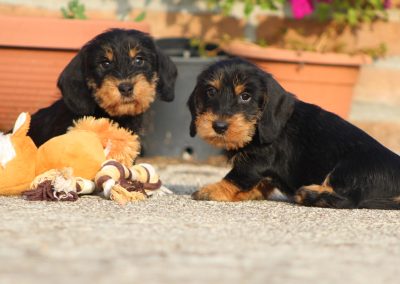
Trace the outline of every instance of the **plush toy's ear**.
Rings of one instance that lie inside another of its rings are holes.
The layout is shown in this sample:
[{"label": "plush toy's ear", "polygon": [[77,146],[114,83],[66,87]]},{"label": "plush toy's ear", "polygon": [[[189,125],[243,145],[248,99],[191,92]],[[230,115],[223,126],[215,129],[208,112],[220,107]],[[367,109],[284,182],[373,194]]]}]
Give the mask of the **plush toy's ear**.
[{"label": "plush toy's ear", "polygon": [[13,136],[26,136],[28,132],[30,124],[31,118],[29,113],[25,112],[22,112],[18,117],[14,125],[14,127],[12,133]]},{"label": "plush toy's ear", "polygon": [[85,49],[83,48],[71,61],[65,68],[60,75],[58,81],[57,85],[61,92],[65,103],[72,112],[78,115],[90,115],[94,113],[95,109],[95,103],[90,91],[87,85],[86,80],[84,73],[85,64],[84,63]]},{"label": "plush toy's ear", "polygon": [[175,82],[178,74],[177,69],[175,65],[169,57],[162,52],[160,48],[156,48],[158,63],[158,73],[159,79],[157,87],[157,92],[161,100],[168,102],[173,101],[174,97]]},{"label": "plush toy's ear", "polygon": [[290,117],[294,109],[295,99],[293,95],[285,91],[283,87],[269,74],[264,73],[264,83],[265,87],[264,103],[261,117],[258,123],[258,130],[261,144],[269,144],[278,137],[281,131]]},{"label": "plush toy's ear", "polygon": [[201,107],[200,102],[197,97],[197,87],[195,87],[188,100],[187,105],[191,114],[190,132],[190,136],[193,137],[197,134],[196,124],[195,124],[197,116],[198,113]]}]

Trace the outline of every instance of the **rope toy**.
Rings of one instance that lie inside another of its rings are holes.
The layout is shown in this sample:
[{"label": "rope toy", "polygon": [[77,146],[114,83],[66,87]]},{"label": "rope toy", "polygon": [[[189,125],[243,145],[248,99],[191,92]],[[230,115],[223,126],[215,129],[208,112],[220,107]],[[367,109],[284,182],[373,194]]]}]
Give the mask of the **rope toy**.
[{"label": "rope toy", "polygon": [[97,190],[104,195],[104,197],[111,199],[122,205],[123,205],[130,201],[143,200],[153,195],[157,195],[172,194],[170,190],[163,186],[153,166],[145,163],[135,165],[129,168],[114,160],[109,160],[103,163],[101,170],[96,174],[95,181]]},{"label": "rope toy", "polygon": [[28,200],[33,201],[76,201],[79,195],[92,193],[95,189],[95,184],[91,181],[86,179],[73,176],[73,169],[69,167],[60,170],[54,169],[48,171],[36,177],[32,182],[30,186],[30,190],[23,192],[23,197]]},{"label": "rope toy", "polygon": [[102,165],[95,177],[94,182],[87,179],[73,176],[73,168],[64,168],[60,170],[52,169],[36,177],[32,183],[29,190],[23,193],[24,198],[31,201],[76,201],[80,195],[90,194],[94,192],[103,195],[105,198],[113,200],[119,204],[124,205],[128,202],[144,200],[151,196],[158,195],[172,194],[170,190],[163,186],[153,166],[145,163],[136,165],[129,168],[114,160],[107,160]]}]

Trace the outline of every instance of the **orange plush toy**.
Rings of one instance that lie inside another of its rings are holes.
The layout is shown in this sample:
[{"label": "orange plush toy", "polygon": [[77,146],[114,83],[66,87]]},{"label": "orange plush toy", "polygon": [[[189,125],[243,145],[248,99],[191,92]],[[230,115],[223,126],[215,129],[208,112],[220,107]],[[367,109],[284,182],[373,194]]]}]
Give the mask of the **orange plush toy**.
[{"label": "orange plush toy", "polygon": [[37,149],[31,139],[26,136],[29,126],[31,116],[27,113],[22,113],[17,119],[12,133],[7,135],[0,133],[0,195],[19,195],[30,188],[30,184],[36,176],[40,176],[50,170],[71,168],[74,176],[89,180],[93,180],[96,174],[107,159],[114,159],[128,167],[132,165],[139,151],[140,147],[138,136],[105,118],[97,119],[90,117],[86,117],[78,121],[66,134],[55,137],[45,143]]},{"label": "orange plush toy", "polygon": [[36,175],[36,160],[37,148],[30,137],[26,136],[29,128],[30,120],[30,116],[26,113],[22,113],[18,118],[11,134],[6,134],[0,133],[0,195],[18,195],[29,187],[30,184]]},{"label": "orange plush toy", "polygon": [[66,134],[54,137],[39,147],[36,160],[36,175],[41,174],[52,169],[59,169],[67,167],[71,167],[75,176],[91,180],[93,179],[104,161],[108,159],[114,159],[127,166],[131,166],[139,153],[140,145],[137,135],[126,129],[120,127],[116,124],[105,118],[96,119],[92,117],[85,117],[75,122],[74,125]]}]

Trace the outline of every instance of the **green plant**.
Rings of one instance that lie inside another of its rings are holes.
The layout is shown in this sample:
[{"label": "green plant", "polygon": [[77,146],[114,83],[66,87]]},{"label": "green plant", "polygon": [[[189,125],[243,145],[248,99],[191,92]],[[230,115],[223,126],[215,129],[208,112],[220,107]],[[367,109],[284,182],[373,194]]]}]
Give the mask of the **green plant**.
[{"label": "green plant", "polygon": [[217,8],[222,10],[225,15],[230,14],[235,4],[239,3],[243,3],[243,12],[246,17],[249,17],[253,12],[257,6],[264,10],[276,10],[286,2],[286,0],[207,0],[207,3],[210,8]]},{"label": "green plant", "polygon": [[327,2],[318,2],[315,8],[314,15],[318,18],[323,21],[331,19],[336,23],[340,25],[348,25],[351,27],[356,27],[360,24],[364,22],[371,22],[378,19],[387,19],[386,5],[386,1],[378,0],[363,0],[347,1],[334,0]]},{"label": "green plant", "polygon": [[85,8],[84,4],[81,4],[79,0],[70,0],[68,3],[66,8],[64,7],[61,8],[61,11],[64,18],[69,19],[85,19],[87,18],[85,14]]},{"label": "green plant", "polygon": [[207,0],[209,7],[220,9],[225,14],[230,14],[235,4],[241,3],[243,6],[243,13],[248,18],[254,11],[256,7],[258,7],[264,10],[275,10],[283,5],[289,5],[292,11],[293,17],[297,19],[301,19],[305,16],[310,15],[324,21],[327,20],[332,20],[337,24],[355,27],[364,22],[371,22],[377,19],[386,19],[387,17],[386,9],[389,5],[389,0],[354,0],[350,1],[336,0],[307,0],[308,4],[304,4],[304,1],[291,0]]},{"label": "green plant", "polygon": [[[144,10],[138,14],[133,20],[133,21],[138,22],[142,21],[146,18],[147,14],[146,10]],[[151,3],[151,0],[146,0],[144,4],[145,8],[146,7]]]},{"label": "green plant", "polygon": [[137,15],[133,20],[135,22],[140,22],[144,20],[146,16],[147,12],[146,14],[146,11],[143,11]]},{"label": "green plant", "polygon": [[[284,5],[290,6],[294,20],[302,19],[306,16],[319,20],[325,23],[324,28],[314,34],[316,38],[314,41],[305,41],[300,29],[292,26],[291,31],[298,35],[293,38],[288,33],[288,28],[281,32],[281,40],[276,44],[278,47],[296,50],[323,52],[358,53],[362,53],[377,57],[383,56],[387,50],[383,43],[375,47],[358,50],[348,50],[346,44],[340,41],[340,35],[350,29],[353,33],[359,28],[362,23],[369,23],[379,19],[387,19],[387,14],[386,10],[389,5],[389,0],[353,0],[349,1],[337,0],[231,0],[208,0],[209,7],[221,12],[227,16],[231,13],[235,4],[241,4],[243,8],[243,13],[246,18],[250,18],[257,8],[265,10],[276,10]],[[257,38],[252,40],[266,47],[269,43],[264,39]]]},{"label": "green plant", "polygon": [[384,43],[380,43],[377,47],[371,48],[365,48],[358,51],[359,53],[366,54],[370,56],[375,59],[378,58],[383,57],[386,55],[387,51],[387,45]]}]

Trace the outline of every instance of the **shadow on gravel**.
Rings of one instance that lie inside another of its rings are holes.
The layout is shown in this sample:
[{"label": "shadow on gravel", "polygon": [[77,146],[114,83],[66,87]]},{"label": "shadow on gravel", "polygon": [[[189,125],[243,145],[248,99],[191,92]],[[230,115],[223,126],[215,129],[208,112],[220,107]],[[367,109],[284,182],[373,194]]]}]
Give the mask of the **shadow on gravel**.
[{"label": "shadow on gravel", "polygon": [[184,185],[168,184],[164,184],[167,188],[171,190],[174,194],[179,195],[190,195],[198,189],[198,187],[196,186]]}]

